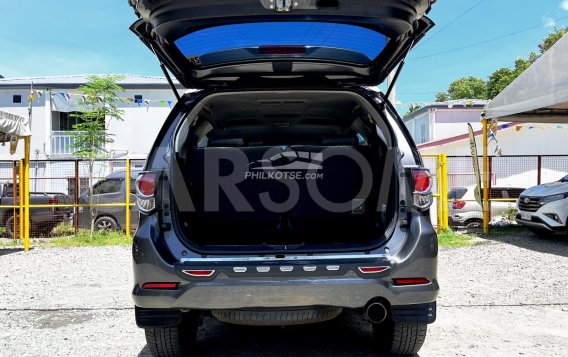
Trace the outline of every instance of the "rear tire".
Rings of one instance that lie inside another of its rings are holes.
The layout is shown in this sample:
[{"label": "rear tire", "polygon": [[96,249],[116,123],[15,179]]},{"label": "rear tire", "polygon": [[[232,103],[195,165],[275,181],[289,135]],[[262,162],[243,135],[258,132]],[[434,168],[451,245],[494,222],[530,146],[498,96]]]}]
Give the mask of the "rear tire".
[{"label": "rear tire", "polygon": [[398,322],[387,321],[377,325],[373,325],[374,329],[375,338],[377,342],[380,352],[395,355],[412,355],[417,353],[422,346],[425,340],[427,332],[427,324],[398,323]]},{"label": "rear tire", "polygon": [[476,219],[472,219],[465,222],[466,223],[465,228],[468,229],[474,229],[483,227],[483,220]]},{"label": "rear tire", "polygon": [[14,222],[16,221],[13,214],[6,220],[5,229],[6,227],[6,233],[10,238],[14,238],[15,231]]},{"label": "rear tire", "polygon": [[100,216],[94,221],[95,230],[99,232],[106,232],[116,230],[118,229],[118,224],[116,220],[112,217],[108,216]]},{"label": "rear tire", "polygon": [[198,327],[198,320],[197,315],[189,313],[183,316],[182,321],[178,326],[167,328],[145,328],[145,335],[148,348],[154,357],[174,357],[191,356],[195,345]]}]

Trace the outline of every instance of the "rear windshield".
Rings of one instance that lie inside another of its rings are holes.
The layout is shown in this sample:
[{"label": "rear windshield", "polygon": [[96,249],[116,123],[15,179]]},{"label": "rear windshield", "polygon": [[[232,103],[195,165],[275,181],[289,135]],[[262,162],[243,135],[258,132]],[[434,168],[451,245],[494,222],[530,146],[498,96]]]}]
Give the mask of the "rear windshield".
[{"label": "rear windshield", "polygon": [[191,33],[178,39],[175,43],[181,53],[195,64],[208,65],[226,62],[255,59],[272,56],[330,60],[363,64],[367,64],[377,57],[384,49],[388,41],[386,36],[375,31],[362,27],[338,23],[312,22],[258,22],[254,23],[232,24],[208,28]]},{"label": "rear windshield", "polygon": [[467,188],[453,188],[455,189],[451,189],[448,193],[448,199],[451,200],[458,200],[462,198],[464,198],[463,197],[467,191]]}]

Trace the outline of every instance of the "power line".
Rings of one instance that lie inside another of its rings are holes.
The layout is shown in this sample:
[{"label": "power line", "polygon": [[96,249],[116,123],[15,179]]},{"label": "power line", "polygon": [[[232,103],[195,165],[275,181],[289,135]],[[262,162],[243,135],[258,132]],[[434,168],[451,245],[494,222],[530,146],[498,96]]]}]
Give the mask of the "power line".
[{"label": "power line", "polygon": [[[464,46],[447,50],[440,52],[422,56],[418,57],[411,58],[408,60],[416,60],[428,58],[437,56],[458,51],[469,48],[484,44],[495,41],[522,33],[528,31],[543,27],[548,26],[548,24],[543,24],[535,26],[510,33],[506,34],[493,38],[478,42],[474,43]],[[563,20],[568,18],[567,16],[552,20],[555,22]]]},{"label": "power line", "polygon": [[439,30],[430,36],[426,38],[417,45],[417,47],[427,42],[439,34],[458,20],[467,14],[479,5],[485,1],[486,0],[480,0],[475,4],[471,7],[456,17],[451,21]]}]

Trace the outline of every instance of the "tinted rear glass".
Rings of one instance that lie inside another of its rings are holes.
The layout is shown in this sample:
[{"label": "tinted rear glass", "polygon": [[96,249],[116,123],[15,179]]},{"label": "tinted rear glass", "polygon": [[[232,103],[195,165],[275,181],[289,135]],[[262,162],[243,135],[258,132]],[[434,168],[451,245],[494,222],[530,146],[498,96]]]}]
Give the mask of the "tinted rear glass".
[{"label": "tinted rear glass", "polygon": [[[367,64],[378,56],[386,46],[388,39],[385,35],[369,29],[352,25],[336,23],[312,22],[258,22],[226,25],[203,29],[189,34],[174,42],[183,55],[189,58],[199,58],[200,62],[204,65],[274,56],[296,57],[314,59],[326,59],[363,64]],[[280,54],[275,54],[270,50],[270,46],[297,46],[284,55]],[[306,50],[297,52],[298,45]],[[269,48],[263,51],[260,47]]]},{"label": "tinted rear glass", "polygon": [[453,188],[455,189],[451,189],[448,193],[448,199],[451,200],[458,200],[462,198],[464,198],[463,197],[467,191],[467,188]]}]

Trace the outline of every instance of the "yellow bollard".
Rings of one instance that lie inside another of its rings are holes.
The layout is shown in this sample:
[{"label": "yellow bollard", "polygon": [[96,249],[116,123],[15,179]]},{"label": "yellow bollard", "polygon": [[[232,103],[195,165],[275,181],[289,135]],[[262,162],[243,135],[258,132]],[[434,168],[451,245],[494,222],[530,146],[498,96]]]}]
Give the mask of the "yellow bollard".
[{"label": "yellow bollard", "polygon": [[437,190],[436,188],[437,200],[437,207],[438,227],[438,231],[441,231],[445,229],[444,227],[443,214],[444,216],[443,202],[441,194],[442,182],[442,170],[441,153],[436,156],[436,182]]},{"label": "yellow bollard", "polygon": [[130,175],[131,177],[131,170],[130,163],[131,165],[130,159],[126,160],[125,184],[125,204],[126,208],[125,217],[126,222],[125,223],[126,236],[130,238],[130,193],[131,189],[130,184],[131,180]]},{"label": "yellow bollard", "polygon": [[30,153],[30,137],[28,136],[24,138],[25,147],[24,160],[24,173],[25,183],[23,196],[24,202],[24,248],[27,253],[29,251],[30,243],[30,211],[29,204],[30,206],[29,177],[29,169],[30,165],[29,161]]},{"label": "yellow bollard", "polygon": [[[24,187],[25,183],[24,170],[24,163],[21,159],[18,166],[19,172],[18,187],[18,191],[19,201],[18,199],[19,212],[18,216],[19,218],[17,223],[19,226],[19,238],[20,242],[24,241],[24,226],[23,222],[24,212]],[[16,221],[14,221],[14,226],[16,225]]]},{"label": "yellow bollard", "polygon": [[441,154],[439,159],[440,161],[440,186],[438,190],[440,197],[439,201],[442,208],[442,212],[441,216],[442,222],[441,229],[443,230],[449,228],[448,220],[449,220],[448,184],[447,161],[447,154]]},{"label": "yellow bollard", "polygon": [[482,200],[483,206],[483,231],[486,236],[488,234],[489,226],[489,175],[488,144],[488,132],[489,120],[484,118],[482,121],[483,131],[483,196]]}]

